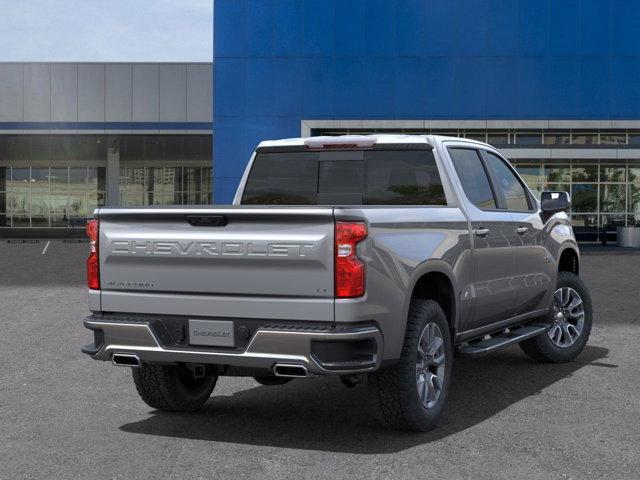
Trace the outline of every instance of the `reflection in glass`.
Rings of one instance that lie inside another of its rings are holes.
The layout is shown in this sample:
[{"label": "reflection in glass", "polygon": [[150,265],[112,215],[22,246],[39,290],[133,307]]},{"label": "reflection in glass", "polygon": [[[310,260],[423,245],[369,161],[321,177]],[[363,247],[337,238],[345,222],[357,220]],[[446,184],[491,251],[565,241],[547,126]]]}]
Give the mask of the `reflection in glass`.
[{"label": "reflection in glass", "polygon": [[572,144],[598,144],[598,133],[574,133],[572,136]]},{"label": "reflection in glass", "polygon": [[31,168],[31,193],[35,195],[40,194],[49,194],[49,167],[45,168]]},{"label": "reflection in glass", "polygon": [[37,227],[48,227],[49,225],[48,211],[47,214],[40,214],[32,213],[31,220],[31,226],[32,228]]},{"label": "reflection in glass", "polygon": [[601,165],[600,172],[600,182],[626,182],[626,168],[624,165],[620,166],[605,166]]},{"label": "reflection in glass", "polygon": [[81,168],[69,168],[69,190],[82,191],[86,190],[87,186],[87,170],[86,166]]},{"label": "reflection in glass", "polygon": [[570,181],[570,167],[567,165],[544,165],[544,178],[545,182],[550,183],[562,183]]},{"label": "reflection in glass", "polygon": [[486,142],[487,141],[486,137],[486,133],[483,131],[476,132],[470,131],[466,131],[465,135],[465,139],[466,138],[482,142]]},{"label": "reflection in glass", "polygon": [[572,212],[597,212],[597,203],[598,197],[597,198],[598,186],[594,184],[573,184],[571,194]]},{"label": "reflection in glass", "polygon": [[600,144],[626,144],[626,133],[600,133]]},{"label": "reflection in glass", "polygon": [[608,227],[625,226],[625,214],[619,214],[617,215],[600,215],[600,227]]},{"label": "reflection in glass", "polygon": [[69,208],[67,212],[66,212],[69,217],[74,217],[87,216],[89,212],[88,213],[86,198],[87,195],[86,192],[69,192]]},{"label": "reflection in glass", "polygon": [[49,195],[36,194],[32,193],[31,196],[31,214],[34,215],[48,216],[49,210]]},{"label": "reflection in glass", "polygon": [[30,219],[28,215],[13,215],[12,218],[11,226],[15,228],[29,228],[30,226]]},{"label": "reflection in glass", "polygon": [[572,226],[577,227],[585,227],[594,228],[598,226],[598,216],[594,214],[592,215],[579,215],[573,214],[571,217]]},{"label": "reflection in glass", "polygon": [[598,165],[578,165],[574,164],[572,171],[572,182],[597,182],[598,178]]},{"label": "reflection in glass", "polygon": [[570,144],[570,133],[559,132],[557,133],[551,132],[544,134],[544,144]]},{"label": "reflection in glass", "polygon": [[12,168],[12,174],[11,179],[10,186],[9,190],[16,192],[28,192],[30,188],[30,168]]},{"label": "reflection in glass", "polygon": [[68,227],[69,225],[69,221],[67,216],[66,213],[52,213],[50,219],[50,226],[53,227]]},{"label": "reflection in glass", "polygon": [[518,133],[515,140],[517,145],[538,145],[542,144],[542,134],[528,133]]},{"label": "reflection in glass", "polygon": [[629,201],[628,212],[635,214],[640,214],[640,184],[629,184]]},{"label": "reflection in glass", "polygon": [[489,133],[487,136],[487,143],[491,144],[492,145],[505,145],[509,143],[509,134],[505,132],[506,133]]},{"label": "reflection in glass", "polygon": [[605,212],[625,212],[625,185],[607,184],[600,184],[600,211]]}]

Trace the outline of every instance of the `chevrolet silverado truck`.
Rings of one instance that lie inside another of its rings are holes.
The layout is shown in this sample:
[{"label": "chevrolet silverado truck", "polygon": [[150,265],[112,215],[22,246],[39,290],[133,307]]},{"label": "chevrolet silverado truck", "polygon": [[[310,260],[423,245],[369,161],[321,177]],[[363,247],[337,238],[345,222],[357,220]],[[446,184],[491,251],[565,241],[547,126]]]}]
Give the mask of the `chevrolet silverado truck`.
[{"label": "chevrolet silverado truck", "polygon": [[366,379],[372,411],[386,427],[424,431],[436,425],[450,388],[454,355],[476,357],[516,344],[531,358],[544,362],[568,362],[582,352],[592,328],[592,307],[588,290],[579,276],[580,256],[567,213],[571,202],[566,192],[543,192],[537,199],[505,158],[490,145],[466,139],[431,136],[374,135],[303,138],[260,142],[247,167],[231,206],[98,208],[87,226],[91,249],[87,264],[90,311],[83,325],[93,332],[93,342],[82,350],[92,358],[132,368],[133,380],[142,400],[158,410],[195,411],[207,402],[220,376],[250,376],[263,385],[281,385],[295,378],[334,375],[350,386]]}]

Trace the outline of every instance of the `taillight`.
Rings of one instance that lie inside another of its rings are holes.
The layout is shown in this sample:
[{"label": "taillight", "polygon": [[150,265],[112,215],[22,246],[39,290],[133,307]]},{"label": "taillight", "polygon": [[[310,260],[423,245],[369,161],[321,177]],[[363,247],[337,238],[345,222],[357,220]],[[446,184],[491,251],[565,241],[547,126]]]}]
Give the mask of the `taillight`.
[{"label": "taillight", "polygon": [[98,290],[100,289],[99,258],[99,240],[98,242],[99,234],[99,220],[95,219],[87,221],[86,232],[90,242],[90,253],[87,262],[87,280],[89,289]]},{"label": "taillight", "polygon": [[356,256],[356,245],[367,236],[367,230],[366,225],[362,222],[336,222],[335,227],[335,296],[338,298],[352,298],[362,296],[365,292],[365,264]]}]

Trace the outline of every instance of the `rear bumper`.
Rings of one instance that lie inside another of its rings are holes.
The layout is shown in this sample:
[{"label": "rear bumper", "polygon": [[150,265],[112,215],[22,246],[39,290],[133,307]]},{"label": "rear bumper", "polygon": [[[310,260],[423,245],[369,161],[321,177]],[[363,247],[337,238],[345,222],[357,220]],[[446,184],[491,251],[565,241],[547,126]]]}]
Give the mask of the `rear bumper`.
[{"label": "rear bumper", "polygon": [[272,370],[276,364],[298,365],[306,368],[309,373],[320,375],[341,375],[370,372],[379,368],[382,358],[383,338],[377,326],[369,324],[333,327],[320,324],[298,325],[265,325],[255,331],[245,347],[240,349],[181,346],[167,346],[159,337],[150,321],[122,320],[112,321],[96,315],[84,319],[84,327],[94,331],[95,342],[81,350],[96,360],[111,361],[114,354],[132,354],[137,356],[142,363],[187,363],[212,364],[260,370]]}]

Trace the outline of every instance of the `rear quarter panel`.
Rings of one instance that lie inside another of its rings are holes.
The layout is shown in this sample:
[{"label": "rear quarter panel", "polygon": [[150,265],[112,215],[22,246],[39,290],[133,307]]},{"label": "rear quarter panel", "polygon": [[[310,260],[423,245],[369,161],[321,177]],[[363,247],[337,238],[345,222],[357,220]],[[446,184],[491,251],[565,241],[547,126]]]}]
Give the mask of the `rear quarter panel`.
[{"label": "rear quarter panel", "polygon": [[410,299],[414,286],[423,275],[430,272],[441,272],[449,278],[453,286],[456,306],[454,322],[471,314],[471,296],[464,295],[471,283],[472,265],[468,221],[458,207],[368,207],[364,208],[336,208],[334,213],[337,221],[365,221],[368,226],[368,237],[358,244],[358,255],[366,264],[366,295],[358,299],[335,300],[335,322],[377,321],[384,335],[384,360],[398,358],[402,348]]}]

